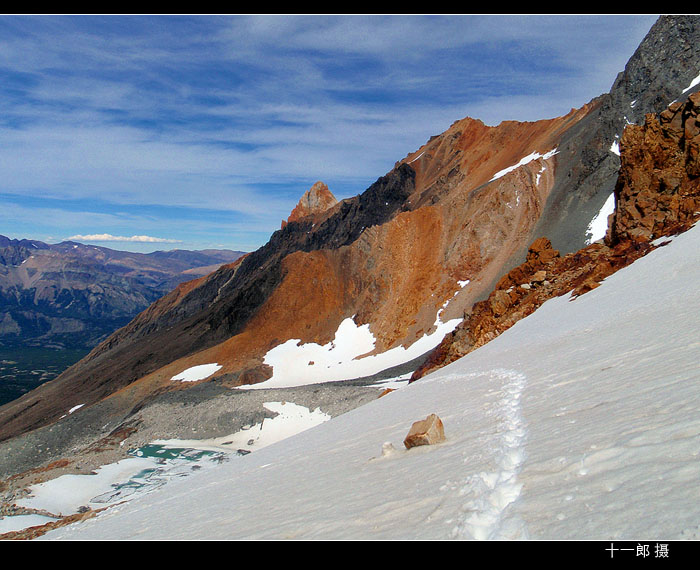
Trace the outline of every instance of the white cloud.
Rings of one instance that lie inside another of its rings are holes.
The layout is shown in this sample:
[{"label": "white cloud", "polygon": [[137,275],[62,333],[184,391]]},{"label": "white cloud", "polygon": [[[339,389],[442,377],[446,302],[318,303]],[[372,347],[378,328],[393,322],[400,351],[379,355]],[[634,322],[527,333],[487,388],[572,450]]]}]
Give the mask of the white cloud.
[{"label": "white cloud", "polygon": [[179,243],[180,240],[161,238],[144,235],[135,235],[130,237],[120,236],[115,236],[107,233],[103,234],[75,235],[68,238],[68,241],[104,241],[127,242],[156,243]]}]

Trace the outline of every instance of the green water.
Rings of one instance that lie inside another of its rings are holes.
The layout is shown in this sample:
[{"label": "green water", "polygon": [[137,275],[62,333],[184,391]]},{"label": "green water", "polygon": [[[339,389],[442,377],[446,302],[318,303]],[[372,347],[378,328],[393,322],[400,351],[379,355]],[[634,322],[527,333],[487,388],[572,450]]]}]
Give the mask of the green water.
[{"label": "green water", "polygon": [[0,405],[5,404],[19,397],[42,384],[54,378],[87,354],[88,349],[66,349],[62,350],[33,347],[9,348],[0,346]]},{"label": "green water", "polygon": [[177,459],[182,459],[192,461],[198,461],[205,457],[214,457],[224,455],[220,452],[204,450],[200,450],[188,448],[178,448],[168,447],[158,444],[148,444],[137,449],[129,450],[130,455],[145,458],[153,458],[170,460]]},{"label": "green water", "polygon": [[193,449],[189,448],[172,448],[157,444],[149,444],[139,448],[129,450],[129,454],[133,457],[155,459],[153,466],[143,469],[131,476],[126,481],[112,484],[109,490],[91,499],[91,503],[111,503],[124,500],[136,495],[156,489],[173,479],[187,476],[203,467],[205,461],[220,463],[227,460],[227,453]]}]

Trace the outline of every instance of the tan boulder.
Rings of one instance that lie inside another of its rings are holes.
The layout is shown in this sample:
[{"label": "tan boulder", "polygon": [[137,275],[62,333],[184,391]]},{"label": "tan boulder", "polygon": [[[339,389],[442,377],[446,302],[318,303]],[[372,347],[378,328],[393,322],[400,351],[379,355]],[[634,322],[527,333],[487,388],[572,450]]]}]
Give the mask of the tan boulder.
[{"label": "tan boulder", "polygon": [[403,443],[407,449],[418,446],[435,444],[445,440],[444,428],[441,419],[435,414],[431,414],[424,419],[413,423]]},{"label": "tan boulder", "polygon": [[540,270],[536,272],[535,273],[531,279],[531,283],[541,283],[545,281],[547,277],[547,272],[544,270]]},{"label": "tan boulder", "polygon": [[490,307],[495,316],[501,315],[505,313],[512,304],[512,300],[510,295],[506,291],[498,290],[493,293],[489,299]]}]

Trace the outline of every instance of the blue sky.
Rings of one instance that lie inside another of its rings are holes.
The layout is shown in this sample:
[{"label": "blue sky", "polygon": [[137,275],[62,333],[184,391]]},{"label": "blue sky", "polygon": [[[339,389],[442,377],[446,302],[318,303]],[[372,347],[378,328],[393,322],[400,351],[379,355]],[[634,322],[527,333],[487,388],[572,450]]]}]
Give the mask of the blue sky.
[{"label": "blue sky", "polygon": [[321,179],[339,199],[359,194],[403,157],[466,115],[494,125],[503,120],[537,120],[561,115],[607,91],[655,20],[656,15],[502,16],[289,16],[178,16],[29,16],[0,15],[0,234],[55,243],[69,238],[123,250],[228,248],[249,251],[264,244],[308,188]]}]

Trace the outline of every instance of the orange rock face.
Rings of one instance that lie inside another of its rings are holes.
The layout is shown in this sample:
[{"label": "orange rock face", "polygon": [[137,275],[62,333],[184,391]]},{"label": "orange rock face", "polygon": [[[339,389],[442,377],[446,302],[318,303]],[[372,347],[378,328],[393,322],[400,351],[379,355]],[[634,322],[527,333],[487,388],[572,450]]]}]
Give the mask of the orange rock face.
[{"label": "orange rock face", "polygon": [[339,202],[330,191],[325,183],[318,181],[305,193],[291,213],[287,220],[282,222],[282,229],[287,223],[300,220],[311,215],[323,213]]},{"label": "orange rock face", "polygon": [[670,226],[683,225],[695,218],[700,208],[700,92],[690,96],[685,103],[674,103],[666,110],[657,116],[649,114],[644,125],[630,125],[625,131],[621,141],[622,162],[616,191],[616,209],[607,238],[608,243],[614,243],[626,239],[651,239],[664,233]]},{"label": "orange rock face", "polygon": [[[256,378],[264,378],[261,359],[268,350],[292,337],[304,343],[329,343],[343,319],[353,317],[357,325],[368,324],[376,340],[374,354],[399,346],[408,347],[419,338],[434,331],[436,316],[446,303],[440,319],[459,318],[488,290],[511,258],[522,250],[541,212],[553,179],[557,157],[544,157],[555,148],[561,128],[584,115],[575,111],[560,119],[531,123],[508,122],[498,127],[488,127],[479,121],[464,119],[396,165],[408,164],[415,172],[415,184],[401,211],[384,223],[365,227],[357,239],[341,247],[291,253],[283,262],[283,279],[241,333],[196,355],[196,362],[217,362],[223,365],[219,375],[232,374],[239,370],[262,370]],[[312,235],[340,205],[320,182],[305,194],[284,225],[312,218],[315,223],[309,230]],[[522,158],[536,153],[537,157],[491,181],[498,172],[518,164]],[[176,369],[196,363],[190,358],[168,367],[163,379]],[[509,147],[506,141],[518,141]]]}]

